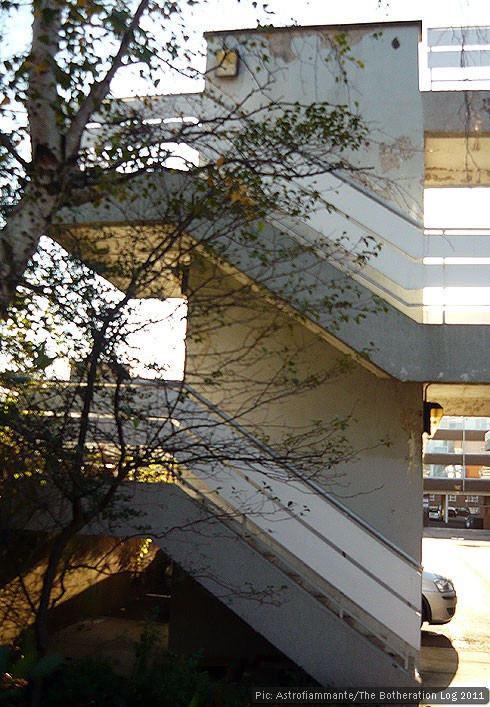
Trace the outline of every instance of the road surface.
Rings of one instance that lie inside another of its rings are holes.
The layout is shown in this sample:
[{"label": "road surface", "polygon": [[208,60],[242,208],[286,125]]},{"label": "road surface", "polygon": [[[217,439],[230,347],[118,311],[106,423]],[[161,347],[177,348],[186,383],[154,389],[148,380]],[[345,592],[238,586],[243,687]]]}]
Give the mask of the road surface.
[{"label": "road surface", "polygon": [[425,623],[422,635],[421,672],[425,686],[444,686],[448,685],[466,687],[479,686],[490,687],[490,533],[454,529],[445,533],[448,537],[423,537],[423,564],[425,569],[453,578],[458,596],[458,604],[455,616],[448,625],[430,627]]}]

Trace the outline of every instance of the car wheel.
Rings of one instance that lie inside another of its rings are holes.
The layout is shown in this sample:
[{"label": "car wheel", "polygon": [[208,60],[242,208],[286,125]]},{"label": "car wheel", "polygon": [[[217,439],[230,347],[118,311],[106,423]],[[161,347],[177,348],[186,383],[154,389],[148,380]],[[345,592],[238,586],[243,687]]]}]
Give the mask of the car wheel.
[{"label": "car wheel", "polygon": [[430,623],[431,619],[431,613],[429,604],[424,596],[422,596],[422,606],[421,623],[427,622]]}]

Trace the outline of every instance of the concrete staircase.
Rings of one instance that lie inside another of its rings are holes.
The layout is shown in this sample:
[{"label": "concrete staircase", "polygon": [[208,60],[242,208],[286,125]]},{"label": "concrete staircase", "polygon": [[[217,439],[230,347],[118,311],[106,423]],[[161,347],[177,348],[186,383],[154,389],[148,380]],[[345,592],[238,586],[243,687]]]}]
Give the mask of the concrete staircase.
[{"label": "concrete staircase", "polygon": [[[336,499],[190,388],[188,386],[147,383],[132,387],[141,415],[149,421],[131,430],[132,420],[126,421],[129,444],[158,429],[168,454],[174,483],[152,483],[136,480],[127,486],[139,525],[188,573],[284,653],[322,684],[415,685],[415,666],[420,644],[421,572],[416,562],[339,503]],[[99,420],[96,435],[111,436],[111,420]],[[110,529],[110,533],[130,534],[130,524]]]},{"label": "concrete staircase", "polygon": [[[130,416],[121,422],[127,445],[136,445],[151,436],[158,435],[167,458],[170,478],[168,483],[145,476],[126,482],[123,490],[136,516],[123,521],[115,514],[111,522],[85,528],[83,533],[151,536],[186,572],[322,685],[410,686],[416,684],[415,666],[420,646],[421,571],[418,564],[318,485],[189,387],[178,383],[144,381],[125,385],[124,394],[131,395],[133,409],[138,409],[138,426]],[[104,402],[106,391],[101,387],[91,419],[89,442],[103,445],[115,435],[115,424]],[[39,514],[28,522],[31,529],[56,530],[64,506],[54,495],[47,515]],[[38,392],[37,409],[56,410],[61,387],[47,383]]]}]

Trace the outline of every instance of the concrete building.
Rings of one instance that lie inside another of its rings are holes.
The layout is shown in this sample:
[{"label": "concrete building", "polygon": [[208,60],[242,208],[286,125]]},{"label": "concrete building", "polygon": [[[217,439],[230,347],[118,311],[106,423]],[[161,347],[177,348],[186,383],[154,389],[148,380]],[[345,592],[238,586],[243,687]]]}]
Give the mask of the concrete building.
[{"label": "concrete building", "polygon": [[[490,92],[486,91],[488,29],[428,31],[416,22],[336,27],[302,27],[213,33],[209,35],[207,83],[203,94],[157,99],[152,109],[157,116],[197,116],[212,94],[242,105],[250,112],[276,100],[342,103],[359,112],[370,128],[369,145],[350,156],[357,172],[318,175],[315,186],[329,202],[303,220],[272,212],[260,237],[310,244],[315,257],[314,267],[298,267],[302,281],[269,280],[268,290],[252,288],[254,318],[244,316],[237,301],[219,309],[228,326],[217,321],[196,341],[191,334],[203,313],[190,307],[187,363],[188,399],[173,415],[181,427],[192,417],[220,421],[219,434],[201,444],[234,444],[245,439],[261,456],[261,464],[214,464],[195,461],[183,486],[169,489],[138,488],[134,494],[155,529],[169,528],[159,539],[160,547],[239,617],[324,685],[413,685],[420,644],[420,574],[423,490],[430,493],[422,474],[423,402],[439,402],[447,415],[490,416],[489,310],[490,228],[467,229],[463,218],[451,228],[424,230],[424,188],[490,186]],[[271,349],[295,344],[297,368],[318,377],[335,366],[340,354],[353,356],[349,374],[255,410],[246,403],[251,387],[250,360],[240,354],[256,331],[266,332]],[[270,448],[284,429],[299,430],[344,415],[352,418],[346,436],[358,452],[340,465],[337,477],[330,469],[310,480],[300,469],[272,469],[274,458]],[[339,274],[348,275],[366,295],[377,294],[386,306],[359,321],[342,322],[332,331],[330,313],[323,312],[313,321],[306,315],[310,284],[332,283]],[[187,263],[188,286],[225,301],[230,278],[250,282],[254,277],[253,263],[245,259],[216,266],[206,254]],[[346,247],[356,248],[362,238],[372,238],[383,247],[361,269],[333,261],[321,248],[338,234],[345,234]],[[82,221],[119,228],[130,220],[137,201],[124,210],[83,211]],[[349,49],[341,69],[348,81],[339,81],[328,62],[334,47],[344,40]],[[227,355],[220,386],[202,384],[204,370],[213,371]],[[277,601],[258,601],[239,588],[272,588]],[[202,498],[217,511],[214,521],[202,515]],[[197,530],[178,533],[184,518],[194,520]],[[158,213],[146,208],[146,223],[158,223]],[[252,509],[259,497],[264,505],[260,514]],[[259,438],[260,429],[268,428],[268,441]],[[151,409],[159,409],[156,387]],[[464,299],[471,289],[477,300]]]},{"label": "concrete building", "polygon": [[424,500],[426,506],[440,508],[441,520],[454,522],[454,518],[464,521],[467,512],[483,520],[489,509],[486,500],[489,492],[490,464],[490,456],[487,450],[485,441],[490,425],[488,418],[482,417],[442,417],[440,426],[425,446],[423,458],[424,464]]}]

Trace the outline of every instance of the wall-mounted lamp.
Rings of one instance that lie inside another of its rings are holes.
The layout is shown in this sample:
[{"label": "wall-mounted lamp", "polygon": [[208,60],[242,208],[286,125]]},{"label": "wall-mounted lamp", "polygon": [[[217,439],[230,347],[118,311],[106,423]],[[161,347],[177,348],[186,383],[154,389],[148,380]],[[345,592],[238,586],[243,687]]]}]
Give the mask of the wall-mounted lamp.
[{"label": "wall-mounted lamp", "polygon": [[223,49],[215,52],[216,66],[215,72],[218,77],[233,77],[237,76],[238,70],[238,62],[239,56],[237,50],[227,50]]},{"label": "wall-mounted lamp", "polygon": [[443,408],[440,404],[433,402],[423,401],[423,432],[428,434],[430,438],[436,431],[444,414]]}]

